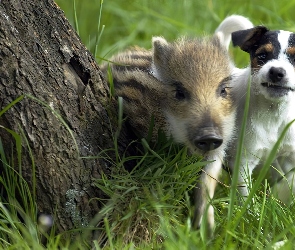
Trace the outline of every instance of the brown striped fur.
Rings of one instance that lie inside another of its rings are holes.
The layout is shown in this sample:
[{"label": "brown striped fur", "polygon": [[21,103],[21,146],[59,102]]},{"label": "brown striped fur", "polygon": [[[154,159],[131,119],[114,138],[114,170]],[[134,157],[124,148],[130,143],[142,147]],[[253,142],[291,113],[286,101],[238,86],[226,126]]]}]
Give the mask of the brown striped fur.
[{"label": "brown striped fur", "polygon": [[[207,200],[213,198],[216,182],[214,178],[218,179],[226,146],[230,140],[233,130],[235,115],[235,110],[230,91],[232,65],[225,47],[217,36],[192,39],[182,38],[170,43],[161,37],[153,37],[153,50],[142,49],[137,47],[116,55],[109,60],[113,62],[110,66],[112,73],[116,96],[122,96],[124,101],[124,112],[127,116],[132,127],[144,138],[147,134],[152,116],[155,120],[154,139],[156,139],[157,129],[162,129],[177,142],[187,146],[191,152],[203,155],[206,160],[213,160],[204,169],[209,175],[202,173],[195,194],[195,201],[196,209],[194,221],[194,226],[198,227],[208,204]],[[203,150],[198,142],[199,138],[214,136],[222,139],[223,143],[213,150]],[[212,232],[214,224],[213,206],[208,206],[208,229]],[[105,75],[108,67],[106,63],[102,68]]]}]

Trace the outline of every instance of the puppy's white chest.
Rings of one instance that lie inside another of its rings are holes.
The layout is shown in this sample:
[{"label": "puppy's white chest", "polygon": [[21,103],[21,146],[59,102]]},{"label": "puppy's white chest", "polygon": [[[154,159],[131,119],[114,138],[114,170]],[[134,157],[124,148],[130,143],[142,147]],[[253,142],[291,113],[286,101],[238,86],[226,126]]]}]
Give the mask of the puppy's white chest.
[{"label": "puppy's white chest", "polygon": [[[250,151],[262,159],[266,158],[269,154],[277,142],[280,138],[286,127],[289,122],[292,121],[291,117],[281,116],[276,116],[270,111],[262,112],[258,112],[254,114],[249,118],[246,133],[247,148],[252,150]],[[293,124],[286,132],[285,136],[282,139],[277,154],[281,156],[285,154],[285,153],[289,153],[295,149],[295,124]]]}]

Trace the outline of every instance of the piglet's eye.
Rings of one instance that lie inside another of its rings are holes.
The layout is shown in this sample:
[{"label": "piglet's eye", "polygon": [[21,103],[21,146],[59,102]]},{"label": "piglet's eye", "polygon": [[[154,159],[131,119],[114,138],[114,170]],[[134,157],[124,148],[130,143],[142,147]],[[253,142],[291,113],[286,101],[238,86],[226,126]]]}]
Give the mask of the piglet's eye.
[{"label": "piglet's eye", "polygon": [[175,80],[172,84],[174,91],[174,96],[177,100],[181,101],[189,98],[189,93],[185,88],[181,82],[176,81]]},{"label": "piglet's eye", "polygon": [[175,94],[175,98],[179,100],[184,100],[186,97],[183,89],[182,89],[178,87],[177,89],[176,87]]},{"label": "piglet's eye", "polygon": [[227,92],[226,87],[223,87],[221,90],[220,95],[225,98],[227,96]]},{"label": "piglet's eye", "polygon": [[226,98],[227,97],[229,93],[229,89],[230,89],[232,88],[227,86],[223,86],[220,88],[220,92],[219,93],[222,98]]}]

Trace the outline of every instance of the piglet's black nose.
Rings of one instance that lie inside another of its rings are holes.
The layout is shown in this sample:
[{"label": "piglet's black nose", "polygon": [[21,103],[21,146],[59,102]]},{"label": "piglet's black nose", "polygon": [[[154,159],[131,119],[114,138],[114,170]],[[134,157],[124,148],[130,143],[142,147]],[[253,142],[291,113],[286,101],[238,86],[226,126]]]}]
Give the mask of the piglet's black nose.
[{"label": "piglet's black nose", "polygon": [[208,151],[213,150],[219,147],[220,147],[223,142],[223,139],[220,137],[216,135],[207,135],[200,138],[195,139],[195,141],[194,142],[196,147],[204,151]]},{"label": "piglet's black nose", "polygon": [[274,83],[278,82],[285,77],[286,73],[285,69],[284,69],[280,67],[271,67],[269,71],[269,76],[270,80]]}]

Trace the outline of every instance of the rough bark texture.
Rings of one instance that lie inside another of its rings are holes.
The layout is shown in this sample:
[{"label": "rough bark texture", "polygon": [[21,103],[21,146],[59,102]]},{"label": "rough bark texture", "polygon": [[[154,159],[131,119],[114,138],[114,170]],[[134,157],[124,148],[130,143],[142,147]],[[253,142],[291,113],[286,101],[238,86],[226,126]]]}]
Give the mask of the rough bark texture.
[{"label": "rough bark texture", "polygon": [[[108,88],[102,80],[99,69],[93,57],[81,42],[79,38],[64,16],[64,14],[52,0],[1,0],[0,5],[0,110],[21,95],[28,94],[33,96],[46,103],[60,115],[71,129],[78,145],[80,156],[98,155],[101,149],[112,148],[112,141],[109,120],[105,107],[108,99]],[[50,109],[31,99],[26,97],[12,108],[0,118],[0,125],[18,132],[22,129],[32,150],[36,167],[37,189],[37,204],[40,212],[55,214],[55,221],[58,231],[62,231],[86,225],[99,208],[95,201],[89,202],[91,198],[102,196],[100,192],[93,184],[93,178],[100,178],[100,171],[107,167],[104,161],[79,158],[73,139],[63,124],[53,113]],[[32,165],[27,148],[24,143],[22,158],[23,176],[31,185],[32,175]],[[7,153],[11,152],[12,137],[5,130],[0,128],[0,135]],[[116,111],[109,107],[111,113]]]}]

